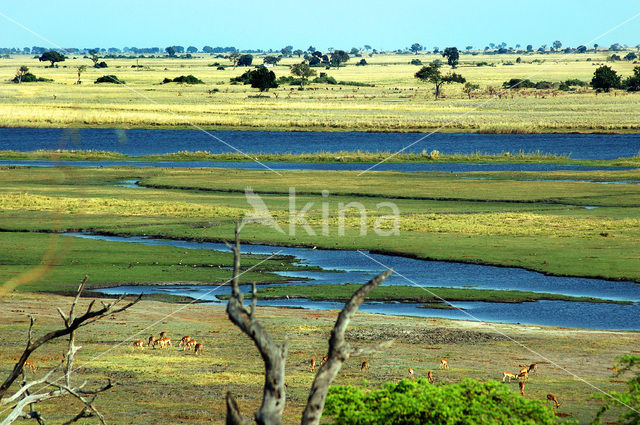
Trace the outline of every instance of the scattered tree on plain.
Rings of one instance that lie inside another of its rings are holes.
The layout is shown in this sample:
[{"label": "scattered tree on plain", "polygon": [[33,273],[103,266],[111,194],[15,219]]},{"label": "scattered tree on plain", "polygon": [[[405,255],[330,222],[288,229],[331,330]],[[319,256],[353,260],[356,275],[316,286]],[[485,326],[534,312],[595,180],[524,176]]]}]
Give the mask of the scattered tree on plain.
[{"label": "scattered tree on plain", "polygon": [[347,62],[350,58],[347,52],[346,52],[342,50],[336,50],[331,53],[330,57],[330,61],[331,65],[332,65],[339,68],[341,63]]},{"label": "scattered tree on plain", "polygon": [[21,83],[24,76],[29,72],[29,68],[27,66],[23,65],[18,68],[18,69],[15,77],[13,81],[17,82],[19,84]]},{"label": "scattered tree on plain", "polygon": [[278,63],[279,62],[281,58],[276,56],[274,56],[268,55],[270,56],[265,56],[263,59],[263,63],[268,64],[274,65]]},{"label": "scattered tree on plain", "polygon": [[626,90],[634,92],[640,91],[640,66],[636,66],[633,71],[633,75],[629,77],[624,81],[623,85]]},{"label": "scattered tree on plain", "polygon": [[292,75],[300,77],[301,81],[301,88],[308,78],[316,75],[316,71],[310,68],[309,64],[303,63],[291,65],[290,71]]},{"label": "scattered tree on plain", "polygon": [[418,43],[415,43],[411,45],[410,50],[416,54],[417,55],[419,51],[423,50],[423,46],[422,45]]},{"label": "scattered tree on plain", "polygon": [[78,79],[76,83],[77,84],[81,84],[81,75],[85,70],[86,72],[87,66],[85,65],[81,65],[77,67],[77,71]]},{"label": "scattered tree on plain", "polygon": [[44,61],[49,61],[51,64],[51,68],[55,67],[55,63],[64,61],[66,59],[65,56],[56,51],[50,50],[52,51],[47,51],[42,54],[39,58],[39,61],[43,62]]},{"label": "scattered tree on plain", "polygon": [[477,84],[475,84],[470,82],[466,82],[465,87],[464,85],[463,91],[468,94],[469,99],[471,99],[471,95],[473,91],[477,90],[481,87]]},{"label": "scattered tree on plain", "polygon": [[165,49],[165,50],[169,56],[170,57],[175,57],[176,55],[176,49],[172,46],[170,46]]},{"label": "scattered tree on plain", "polygon": [[442,56],[447,58],[447,62],[452,68],[456,68],[459,60],[459,52],[457,48],[455,47],[447,47],[442,54]]},{"label": "scattered tree on plain", "polygon": [[416,78],[422,81],[434,83],[435,87],[435,100],[439,98],[441,87],[443,84],[458,83],[465,83],[466,81],[462,75],[454,73],[444,75],[440,72],[439,65],[435,64],[431,64],[421,68],[415,75]]},{"label": "scattered tree on plain", "polygon": [[237,62],[237,66],[249,66],[251,65],[253,60],[253,56],[250,54],[244,54],[239,56]]},{"label": "scattered tree on plain", "polygon": [[605,65],[600,67],[595,70],[594,75],[591,81],[591,86],[598,91],[603,91],[608,92],[612,89],[620,88],[621,82],[621,77],[617,73],[617,72],[608,66]]}]

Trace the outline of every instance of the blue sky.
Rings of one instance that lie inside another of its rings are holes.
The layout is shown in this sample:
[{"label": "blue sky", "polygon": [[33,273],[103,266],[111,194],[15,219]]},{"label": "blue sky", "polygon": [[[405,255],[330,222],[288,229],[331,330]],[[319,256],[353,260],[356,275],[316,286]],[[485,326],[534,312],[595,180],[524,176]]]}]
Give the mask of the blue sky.
[{"label": "blue sky", "polygon": [[[0,2],[0,47],[46,46],[83,47],[165,47],[169,45],[220,46],[234,46],[241,49],[278,49],[289,44],[304,50],[310,45],[323,50],[329,47],[348,49],[365,45],[384,50],[406,47],[417,41],[428,48],[449,46],[482,48],[490,42],[540,46],[560,39],[566,47],[585,44],[629,18],[640,13],[640,0],[617,0],[606,2],[599,0],[546,0],[523,2],[500,0],[477,1],[469,0],[428,1],[408,0],[387,1],[339,0],[310,1],[276,0],[213,1],[199,0],[104,0],[23,0]],[[615,42],[632,45],[640,44],[640,15],[637,18],[598,40],[598,44],[607,46]],[[49,40],[45,41],[1,16],[7,16]]]}]

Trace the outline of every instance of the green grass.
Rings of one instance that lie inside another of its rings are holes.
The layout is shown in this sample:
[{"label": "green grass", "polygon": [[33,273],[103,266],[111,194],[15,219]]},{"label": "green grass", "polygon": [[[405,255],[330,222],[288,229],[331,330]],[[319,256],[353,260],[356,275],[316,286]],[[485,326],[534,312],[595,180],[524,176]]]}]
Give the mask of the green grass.
[{"label": "green grass", "polygon": [[[216,241],[227,240],[233,233],[234,222],[253,210],[245,198],[244,189],[251,186],[260,195],[284,229],[289,227],[289,187],[296,188],[296,212],[311,201],[307,216],[308,222],[315,235],[309,234],[300,226],[294,226],[295,234],[283,234],[261,224],[246,224],[241,235],[243,242],[293,246],[313,246],[330,249],[362,249],[420,258],[523,267],[551,274],[595,277],[640,281],[640,267],[636,253],[640,234],[640,185],[605,185],[596,183],[513,180],[515,173],[473,173],[474,177],[486,177],[499,180],[473,180],[464,178],[468,174],[379,172],[358,177],[352,172],[283,172],[283,177],[260,171],[203,169],[199,170],[61,167],[46,169],[0,169],[0,229],[7,231],[90,231],[119,235],[147,235],[167,238]],[[560,175],[577,179],[640,179],[638,170],[612,172],[528,173],[524,177],[556,178]],[[377,219],[386,227],[392,223],[381,218],[390,209],[377,207],[380,202],[394,202],[400,211],[398,236],[381,236],[372,231]],[[338,207],[353,201],[360,202],[367,210],[367,234],[360,235],[360,214],[356,209],[344,212],[345,235],[338,234]],[[124,179],[138,179],[147,189],[132,189],[113,186]],[[329,210],[328,234],[322,234],[323,202]],[[327,199],[319,194],[324,188],[331,192]],[[587,211],[586,206],[601,206]]]},{"label": "green grass", "polygon": [[[621,304],[632,304],[632,302],[624,301],[608,301],[591,297],[575,297],[556,294],[511,290],[493,290],[466,288],[423,287],[411,286],[394,286],[380,286],[367,296],[367,300],[376,301],[392,301],[412,303],[429,303],[444,307],[448,306],[442,300],[451,302],[458,301],[476,301],[510,303],[518,303],[545,300],[582,302],[607,302]],[[334,301],[347,302],[362,284],[326,285],[317,285],[294,285],[263,288],[258,291],[258,298],[268,300],[288,298],[303,298],[315,301]],[[220,299],[228,299],[229,295],[221,295]]]}]

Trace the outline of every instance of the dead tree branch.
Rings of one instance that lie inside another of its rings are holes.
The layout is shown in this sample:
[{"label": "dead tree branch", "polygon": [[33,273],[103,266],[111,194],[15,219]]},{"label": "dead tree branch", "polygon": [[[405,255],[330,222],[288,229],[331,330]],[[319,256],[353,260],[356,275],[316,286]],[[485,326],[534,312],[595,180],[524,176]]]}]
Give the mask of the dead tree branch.
[{"label": "dead tree branch", "polygon": [[[227,313],[231,321],[253,340],[261,355],[265,366],[265,380],[262,405],[254,415],[258,425],[280,425],[285,404],[284,370],[287,352],[286,344],[276,344],[254,315],[257,303],[257,292],[255,282],[252,287],[252,297],[249,309],[244,307],[244,297],[239,288],[240,257],[239,229],[236,225],[234,246],[227,244],[234,254],[234,269],[231,284],[231,294],[227,306]],[[391,274],[393,270],[387,270],[364,285],[355,293],[340,313],[331,334],[328,360],[319,370],[315,378],[302,419],[302,424],[318,424],[323,410],[329,386],[340,370],[344,362],[353,354],[368,353],[387,346],[392,342],[386,342],[377,346],[355,350],[345,341],[344,334],[351,319],[368,294],[379,285]],[[226,425],[240,425],[244,423],[237,404],[230,392],[226,395],[227,412]]]},{"label": "dead tree branch", "polygon": [[[83,388],[85,384],[73,387],[71,376],[76,352],[82,347],[75,346],[75,331],[100,319],[126,310],[140,301],[141,296],[132,301],[122,305],[123,296],[108,304],[103,303],[101,309],[93,310],[94,301],[91,302],[85,312],[77,318],[75,312],[78,301],[84,289],[87,279],[86,275],[77,292],[67,315],[59,308],[57,309],[64,323],[64,327],[48,333],[33,341],[32,334],[34,323],[33,317],[30,318],[30,324],[27,337],[27,344],[20,358],[15,365],[12,371],[0,387],[0,406],[12,406],[9,414],[0,424],[7,425],[20,418],[35,419],[40,423],[44,423],[39,413],[34,410],[34,404],[53,398],[70,395],[81,401],[85,405],[82,411],[68,423],[74,422],[88,415],[97,416],[102,424],[106,423],[102,414],[93,406],[93,402],[98,394],[111,388],[111,381],[102,387],[89,390]],[[22,387],[10,396],[6,396],[9,389],[13,383],[23,372],[24,366],[29,357],[36,349],[49,342],[65,335],[69,335],[68,349],[60,363],[49,371],[44,377],[28,382],[24,378]],[[37,391],[33,395],[29,390],[38,385],[54,388],[46,392]],[[26,407],[30,407],[30,412],[26,414],[22,413]],[[55,372],[61,372],[60,376],[53,379]]]},{"label": "dead tree branch", "polygon": [[318,424],[322,415],[329,386],[332,382],[340,370],[344,362],[349,358],[353,351],[350,345],[345,341],[344,334],[351,319],[368,294],[385,280],[393,271],[389,269],[374,278],[360,288],[356,292],[342,310],[338,316],[337,320],[331,333],[329,344],[328,360],[321,366],[313,382],[308,400],[301,421],[302,425]]},{"label": "dead tree branch", "polygon": [[[265,378],[262,404],[255,414],[255,419],[258,425],[281,425],[281,419],[285,404],[285,365],[287,353],[287,344],[276,344],[266,330],[257,320],[254,315],[257,298],[255,284],[252,293],[252,299],[250,310],[246,309],[243,304],[244,299],[239,287],[240,261],[240,253],[239,230],[236,225],[234,246],[229,245],[234,254],[234,268],[232,282],[232,294],[227,305],[227,313],[231,321],[253,340],[262,357],[265,367]],[[232,406],[235,402],[231,395],[227,394],[227,406],[231,397]]]}]

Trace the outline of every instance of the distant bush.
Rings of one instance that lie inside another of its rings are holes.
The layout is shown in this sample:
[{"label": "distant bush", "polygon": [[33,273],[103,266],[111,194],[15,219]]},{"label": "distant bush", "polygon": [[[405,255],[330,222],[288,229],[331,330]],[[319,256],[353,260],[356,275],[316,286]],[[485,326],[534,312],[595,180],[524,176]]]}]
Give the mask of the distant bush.
[{"label": "distant bush", "polygon": [[220,70],[225,70],[225,67],[223,66],[219,66],[215,69]]},{"label": "distant bush", "polygon": [[107,68],[108,66],[106,62],[102,61],[97,63],[94,65],[94,68]]},{"label": "distant bush", "polygon": [[606,59],[609,61],[620,61],[622,60],[620,56],[616,54],[612,54],[611,56]]},{"label": "distant bush", "polygon": [[173,82],[177,83],[194,84],[204,84],[204,82],[196,77],[192,75],[188,75],[186,76],[182,75],[173,79],[165,78],[162,83],[163,84],[171,83]]},{"label": "distant bush", "polygon": [[356,66],[366,66],[368,64],[366,60],[363,58],[358,62],[357,61]]},{"label": "distant bush", "polygon": [[276,82],[280,85],[301,85],[302,82],[300,78],[298,78],[291,76],[282,76],[278,78]]},{"label": "distant bush", "polygon": [[330,84],[335,85],[339,83],[332,77],[323,72],[324,73],[320,73],[320,76],[316,77],[312,82],[313,83],[326,84]]},{"label": "distant bush", "polygon": [[124,84],[125,82],[121,80],[118,79],[117,76],[113,75],[107,75],[100,77],[94,82],[95,84],[102,83],[107,83]]},{"label": "distant bush", "polygon": [[627,78],[623,81],[623,86],[627,91],[631,91],[635,92],[640,91],[640,66],[636,66],[633,71],[634,75]]},{"label": "distant bush", "polygon": [[568,79],[563,83],[569,86],[576,86],[585,87],[589,85],[589,83],[588,82],[577,79]]},{"label": "distant bush", "polygon": [[416,58],[414,59],[413,59],[408,63],[412,65],[417,65],[419,66],[423,64],[421,60]]},{"label": "distant bush", "polygon": [[553,87],[553,83],[546,81],[542,81],[535,83],[535,88],[538,89],[552,89]]},{"label": "distant bush", "polygon": [[51,82],[54,80],[40,77],[36,77],[33,73],[28,72],[22,76],[20,80],[18,76],[15,76],[11,81],[14,83],[18,83],[23,82],[21,83],[30,82]]},{"label": "distant bush", "polygon": [[536,84],[531,81],[528,79],[523,79],[513,78],[508,81],[504,82],[503,83],[503,88],[535,88]]},{"label": "distant bush", "polygon": [[491,66],[488,62],[484,61],[480,61],[482,62],[478,62],[477,61],[476,66],[480,67],[483,66]]},{"label": "distant bush", "polygon": [[540,400],[529,400],[512,391],[507,385],[493,381],[482,383],[468,378],[459,384],[441,385],[431,385],[425,378],[413,380],[404,379],[396,383],[388,383],[376,389],[365,391],[353,386],[331,386],[326,401],[325,414],[334,417],[334,423],[344,425],[381,425],[391,424],[414,425],[430,424],[434,425],[457,424],[493,424],[514,425],[535,424],[546,425],[557,424],[553,410]]}]

